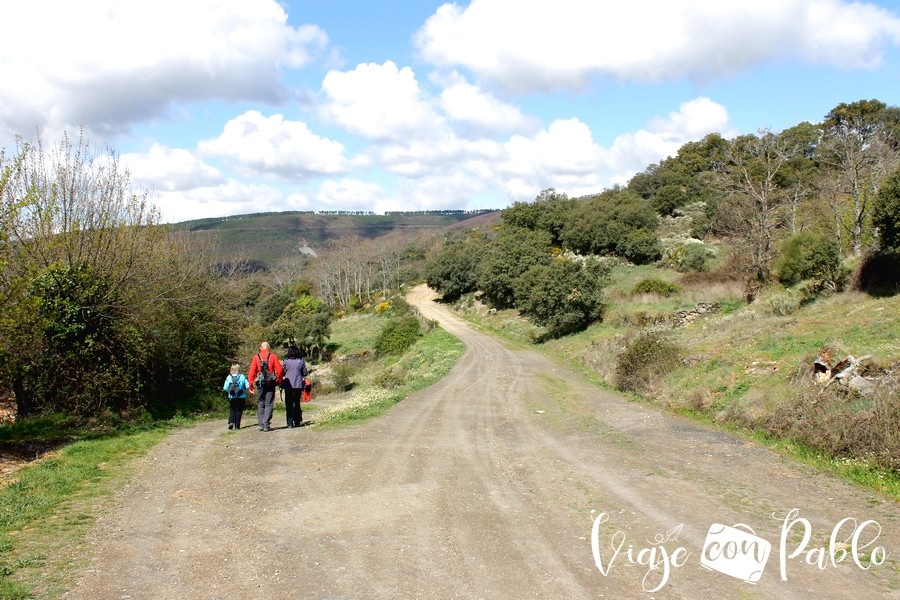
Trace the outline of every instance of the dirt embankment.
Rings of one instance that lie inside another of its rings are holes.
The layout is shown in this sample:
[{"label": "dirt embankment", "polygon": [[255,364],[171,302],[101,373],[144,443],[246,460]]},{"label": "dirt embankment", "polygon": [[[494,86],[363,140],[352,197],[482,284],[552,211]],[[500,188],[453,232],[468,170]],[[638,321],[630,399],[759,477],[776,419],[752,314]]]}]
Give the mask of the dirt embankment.
[{"label": "dirt embankment", "polygon": [[[91,561],[67,598],[556,598],[769,598],[899,598],[900,519],[897,504],[787,461],[750,443],[598,390],[563,366],[534,352],[514,348],[468,327],[433,301],[427,289],[417,288],[410,300],[467,344],[467,352],[444,381],[401,402],[380,419],[334,432],[303,428],[258,432],[249,416],[240,432],[226,432],[223,424],[209,424],[176,433],[144,459],[135,480],[117,497],[115,510],[101,519],[90,538]],[[757,585],[739,579],[763,568]],[[809,531],[804,551],[788,559]],[[829,535],[840,526],[829,550]]]}]

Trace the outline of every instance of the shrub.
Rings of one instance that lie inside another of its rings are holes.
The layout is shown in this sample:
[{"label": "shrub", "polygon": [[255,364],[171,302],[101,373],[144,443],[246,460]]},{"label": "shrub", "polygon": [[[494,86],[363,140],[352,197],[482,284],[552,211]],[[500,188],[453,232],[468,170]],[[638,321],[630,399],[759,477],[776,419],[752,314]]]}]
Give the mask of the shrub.
[{"label": "shrub", "polygon": [[406,382],[406,377],[404,373],[390,369],[388,369],[381,372],[373,378],[373,383],[377,386],[384,389],[393,389],[403,386]]},{"label": "shrub", "polygon": [[878,229],[880,250],[886,253],[900,253],[900,169],[896,169],[882,184],[874,201],[872,215],[873,225]]},{"label": "shrub", "polygon": [[768,312],[776,316],[788,316],[793,314],[799,309],[800,301],[797,296],[788,292],[780,292],[768,296],[765,300],[764,305]]},{"label": "shrub", "polygon": [[800,384],[794,397],[782,403],[764,416],[759,424],[769,433],[787,439],[793,439],[815,450],[837,457],[868,460],[879,466],[895,470],[900,469],[900,436],[895,432],[900,431],[900,403],[896,402],[893,389],[886,385],[879,386],[871,398],[863,399],[851,389],[841,386],[834,386],[824,390],[817,386],[806,384]]},{"label": "shrub", "polygon": [[805,279],[812,279],[838,282],[841,278],[841,265],[840,252],[837,244],[833,238],[812,232],[802,232],[785,241],[782,247],[782,253],[775,265],[775,274],[779,281],[786,285],[794,285]]},{"label": "shrub", "polygon": [[381,355],[394,355],[401,354],[411,347],[421,336],[420,325],[418,319],[412,316],[408,316],[395,319],[393,319],[387,323],[375,343],[374,347],[376,352]]},{"label": "shrub", "polygon": [[664,297],[669,297],[679,293],[680,289],[678,285],[656,278],[647,278],[640,281],[632,288],[632,295],[647,294],[655,294]]},{"label": "shrub", "polygon": [[332,377],[335,389],[342,392],[351,389],[353,386],[352,378],[353,370],[350,364],[345,363],[334,364],[332,368]]},{"label": "shrub", "polygon": [[891,296],[900,292],[900,253],[869,252],[864,256],[854,276],[853,288],[867,293],[873,296]]},{"label": "shrub", "polygon": [[625,349],[617,358],[614,376],[614,383],[619,389],[632,391],[640,393],[648,391],[650,387],[681,364],[683,352],[679,346],[667,339],[659,332],[646,332],[639,335],[628,343]]},{"label": "shrub", "polygon": [[516,303],[522,314],[538,325],[547,327],[550,335],[558,337],[587,328],[592,323],[601,320],[606,309],[606,302],[603,291],[608,281],[609,267],[595,260],[573,261],[559,257],[549,265],[534,265],[517,280]]},{"label": "shrub", "polygon": [[680,254],[676,267],[679,272],[702,272],[707,270],[708,266],[707,262],[710,254],[709,248],[702,244],[686,244],[683,248]]}]

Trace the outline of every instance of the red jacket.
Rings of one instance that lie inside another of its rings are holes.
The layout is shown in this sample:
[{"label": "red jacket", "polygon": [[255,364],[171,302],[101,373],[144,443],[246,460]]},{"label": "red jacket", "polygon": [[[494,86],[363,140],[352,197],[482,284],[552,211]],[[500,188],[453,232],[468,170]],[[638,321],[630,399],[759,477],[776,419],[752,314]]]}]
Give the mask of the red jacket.
[{"label": "red jacket", "polygon": [[254,391],[256,376],[261,372],[261,366],[259,362],[260,357],[267,363],[270,371],[274,372],[277,378],[276,385],[281,385],[283,378],[283,371],[281,363],[277,356],[273,353],[268,351],[264,351],[257,354],[252,358],[248,374],[249,386],[249,391]]}]

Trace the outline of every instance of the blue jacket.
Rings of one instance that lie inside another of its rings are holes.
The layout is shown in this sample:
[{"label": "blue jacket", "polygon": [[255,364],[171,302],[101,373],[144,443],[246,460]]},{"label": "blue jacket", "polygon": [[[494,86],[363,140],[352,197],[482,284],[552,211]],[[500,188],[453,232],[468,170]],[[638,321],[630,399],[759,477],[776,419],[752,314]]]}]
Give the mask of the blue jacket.
[{"label": "blue jacket", "polygon": [[236,375],[229,375],[226,379],[223,386],[223,390],[227,392],[232,381],[232,377],[236,378],[237,381],[240,388],[239,394],[234,398],[246,398],[249,385],[249,383],[245,375],[239,373]]}]

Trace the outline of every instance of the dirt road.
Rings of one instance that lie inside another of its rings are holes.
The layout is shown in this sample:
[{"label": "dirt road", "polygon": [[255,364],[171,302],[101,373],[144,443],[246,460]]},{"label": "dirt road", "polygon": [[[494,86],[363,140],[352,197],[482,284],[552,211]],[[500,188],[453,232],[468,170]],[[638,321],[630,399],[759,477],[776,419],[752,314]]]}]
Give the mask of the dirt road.
[{"label": "dirt road", "polygon": [[[401,402],[380,419],[342,430],[280,429],[264,434],[252,425],[232,434],[217,422],[177,433],[143,459],[137,477],[116,499],[116,509],[101,520],[90,539],[91,565],[66,597],[83,599],[428,598],[638,598],[642,599],[777,598],[900,598],[900,523],[898,505],[789,462],[753,444],[596,389],[559,364],[531,351],[510,348],[495,338],[471,329],[432,301],[427,289],[417,288],[410,300],[466,344],[467,352],[444,381]],[[738,578],[763,568],[757,585]],[[806,530],[811,532],[803,553],[787,559],[802,544]],[[761,540],[748,544],[750,533],[739,523],[750,527]],[[841,524],[829,551],[832,529]]]}]

